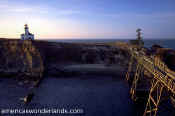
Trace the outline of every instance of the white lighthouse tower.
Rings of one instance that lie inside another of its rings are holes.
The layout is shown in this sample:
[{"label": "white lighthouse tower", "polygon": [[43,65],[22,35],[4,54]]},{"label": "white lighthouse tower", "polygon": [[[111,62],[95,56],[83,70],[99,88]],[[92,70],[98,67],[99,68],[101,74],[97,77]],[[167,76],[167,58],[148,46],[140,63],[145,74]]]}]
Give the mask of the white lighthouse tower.
[{"label": "white lighthouse tower", "polygon": [[34,40],[34,35],[33,34],[29,32],[29,29],[27,24],[23,25],[25,26],[24,30],[25,28],[25,33],[23,34],[21,34],[21,40]]}]

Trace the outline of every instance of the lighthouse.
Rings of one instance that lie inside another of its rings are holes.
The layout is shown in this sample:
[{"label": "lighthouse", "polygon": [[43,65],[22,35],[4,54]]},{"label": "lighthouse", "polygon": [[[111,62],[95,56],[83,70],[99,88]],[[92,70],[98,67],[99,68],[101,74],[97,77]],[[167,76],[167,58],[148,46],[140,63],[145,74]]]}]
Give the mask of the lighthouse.
[{"label": "lighthouse", "polygon": [[24,27],[25,33],[23,34],[21,34],[21,40],[34,40],[34,34],[33,34],[29,32],[29,29],[27,24],[25,24]]}]

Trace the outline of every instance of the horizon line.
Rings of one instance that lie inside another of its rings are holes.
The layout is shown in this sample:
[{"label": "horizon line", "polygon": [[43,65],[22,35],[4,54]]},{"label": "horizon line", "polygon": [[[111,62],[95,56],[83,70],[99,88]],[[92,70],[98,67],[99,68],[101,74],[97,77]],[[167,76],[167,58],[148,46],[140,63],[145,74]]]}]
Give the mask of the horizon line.
[{"label": "horizon line", "polygon": [[[84,37],[80,38],[79,37],[75,38],[76,37],[70,38],[61,38],[57,37],[59,38],[37,38],[34,40],[50,40],[48,39],[53,40],[64,40],[68,39],[66,40],[72,39],[76,40],[89,39],[89,40],[92,39],[90,40],[97,39],[111,39],[122,40],[123,39],[124,40],[135,39],[137,38],[88,38]],[[164,38],[160,37],[162,38],[143,38],[144,41],[144,39],[148,40],[152,40],[157,39],[155,40],[169,39],[175,39],[175,37],[173,38]],[[0,36],[0,39],[21,39],[19,38],[13,38],[3,37],[1,38]]]}]

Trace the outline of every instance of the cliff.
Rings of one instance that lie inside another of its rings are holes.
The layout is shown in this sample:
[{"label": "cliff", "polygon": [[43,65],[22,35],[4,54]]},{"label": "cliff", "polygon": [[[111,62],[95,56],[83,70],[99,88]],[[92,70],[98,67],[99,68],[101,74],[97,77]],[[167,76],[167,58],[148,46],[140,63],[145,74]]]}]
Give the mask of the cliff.
[{"label": "cliff", "polygon": [[[39,79],[44,75],[52,75],[56,76],[63,75],[61,76],[71,75],[75,72],[77,73],[77,70],[79,70],[78,73],[80,73],[82,68],[80,67],[82,66],[87,67],[92,66],[95,71],[98,68],[103,67],[104,70],[101,73],[102,75],[106,67],[106,69],[110,69],[109,67],[112,65],[116,66],[119,65],[127,66],[127,62],[126,58],[128,57],[126,50],[120,47],[113,47],[112,45],[108,44],[87,44],[83,43],[79,44],[73,43],[61,43],[42,41],[30,41],[24,40],[26,41],[7,39],[0,39],[0,53],[1,57],[0,62],[0,67],[1,77],[4,76],[8,76],[22,78],[38,80]],[[73,68],[78,67],[74,65],[79,65],[80,68],[75,71],[75,69],[72,73],[72,69],[70,72],[70,67]],[[115,69],[112,71],[116,73]],[[86,68],[83,69],[87,72]],[[96,72],[100,73],[99,71]]]},{"label": "cliff", "polygon": [[7,77],[5,76],[12,77],[16,77],[22,79],[33,80],[37,80],[42,77],[44,69],[44,67],[42,59],[39,52],[36,48],[32,43],[32,41],[28,41],[14,40],[13,39],[9,40],[4,39],[0,39],[0,57],[1,55],[0,62],[0,71],[1,77]]},{"label": "cliff", "polygon": [[[120,47],[113,46],[107,43],[103,44],[104,43],[100,44],[93,43],[95,44],[77,43],[58,43],[54,42],[38,41],[34,41],[33,43],[38,49],[43,59],[45,69],[44,74],[49,75],[57,75],[55,76],[64,75],[62,76],[68,75],[72,75],[76,73],[85,73],[84,70],[86,70],[86,73],[89,68],[83,68],[86,67],[93,67],[90,69],[97,69],[98,65],[99,67],[106,67],[106,69],[113,65],[116,66],[120,65],[127,66],[127,60],[128,54],[125,49],[123,49],[119,46]],[[97,71],[99,73],[103,74],[103,72]],[[70,70],[69,67],[73,67]],[[78,71],[75,71],[75,67],[77,70]],[[74,70],[73,72],[70,71]],[[81,67],[79,68],[76,67]]]}]

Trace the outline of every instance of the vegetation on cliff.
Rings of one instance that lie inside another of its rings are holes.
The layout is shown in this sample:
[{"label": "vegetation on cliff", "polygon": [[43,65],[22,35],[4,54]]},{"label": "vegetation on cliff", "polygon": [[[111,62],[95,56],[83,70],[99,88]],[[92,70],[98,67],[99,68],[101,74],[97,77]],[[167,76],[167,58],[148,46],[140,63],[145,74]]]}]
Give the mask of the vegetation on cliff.
[{"label": "vegetation on cliff", "polygon": [[42,58],[39,52],[32,43],[32,41],[27,41],[29,40],[24,41],[18,40],[12,40],[0,39],[0,57],[1,55],[0,62],[0,69],[1,77],[4,76],[15,77],[34,80],[37,80],[42,77],[42,76],[44,69]]}]

